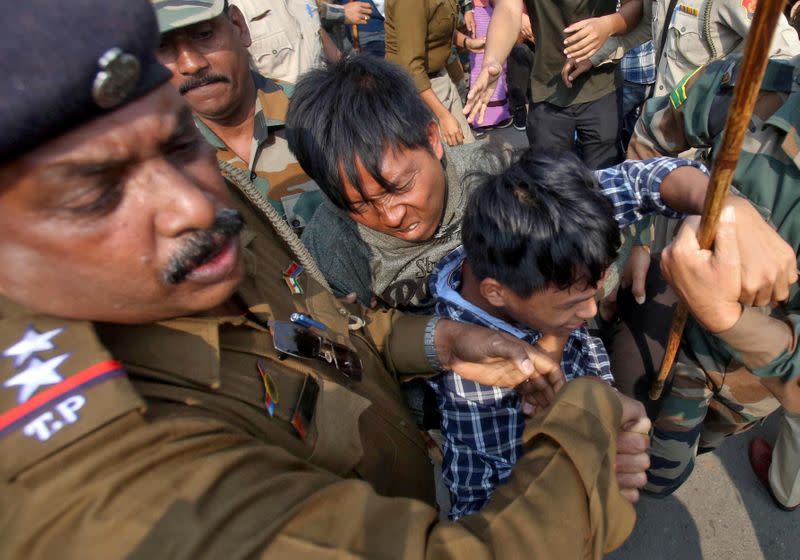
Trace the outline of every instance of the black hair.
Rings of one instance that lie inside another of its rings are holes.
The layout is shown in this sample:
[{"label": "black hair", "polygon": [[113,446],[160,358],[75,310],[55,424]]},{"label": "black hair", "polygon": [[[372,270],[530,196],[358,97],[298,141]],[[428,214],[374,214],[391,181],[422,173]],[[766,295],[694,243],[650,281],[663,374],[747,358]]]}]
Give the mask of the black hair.
[{"label": "black hair", "polygon": [[620,233],[612,205],[601,192],[594,174],[572,153],[550,154],[528,149],[501,174],[484,176],[468,201],[462,228],[462,239],[468,262],[478,279],[493,278],[522,298],[551,286],[565,290],[581,281],[594,287],[616,258],[620,243]]},{"label": "black hair", "polygon": [[303,169],[337,207],[350,211],[354,210],[344,195],[342,175],[364,196],[364,192],[356,170],[356,159],[360,160],[370,175],[389,193],[401,186],[391,184],[380,176],[381,160],[386,149],[432,149],[428,136],[428,127],[434,120],[433,114],[424,103],[408,73],[400,66],[371,55],[362,54],[345,57],[337,63],[305,73],[297,83],[289,105],[286,124],[289,147]]}]

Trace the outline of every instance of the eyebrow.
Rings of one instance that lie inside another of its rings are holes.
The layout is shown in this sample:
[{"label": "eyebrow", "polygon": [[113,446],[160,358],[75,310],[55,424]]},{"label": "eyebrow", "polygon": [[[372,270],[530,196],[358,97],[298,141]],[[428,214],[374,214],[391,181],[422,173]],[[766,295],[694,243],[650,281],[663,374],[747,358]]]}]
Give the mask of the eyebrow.
[{"label": "eyebrow", "polygon": [[[70,161],[59,163],[46,167],[43,171],[44,176],[49,179],[60,180],[66,178],[81,178],[86,179],[120,172],[130,165],[135,159],[134,157],[113,158],[109,157],[98,161]],[[181,142],[183,137],[195,126],[191,111],[186,105],[180,109],[177,115],[175,124],[168,138],[159,142],[159,150],[164,151]]]},{"label": "eyebrow", "polygon": [[[398,189],[402,188],[415,177],[419,170],[413,165],[408,168],[402,170],[395,176],[394,180],[389,180],[384,178],[388,183],[392,185],[393,189]],[[378,194],[365,198],[363,197],[359,200],[351,202],[355,204],[369,203],[380,199],[391,192],[385,190]]]},{"label": "eyebrow", "polygon": [[561,304],[560,303],[560,307],[570,307],[582,302],[587,301],[594,298],[595,296],[593,293],[591,296],[575,298],[567,301]]}]

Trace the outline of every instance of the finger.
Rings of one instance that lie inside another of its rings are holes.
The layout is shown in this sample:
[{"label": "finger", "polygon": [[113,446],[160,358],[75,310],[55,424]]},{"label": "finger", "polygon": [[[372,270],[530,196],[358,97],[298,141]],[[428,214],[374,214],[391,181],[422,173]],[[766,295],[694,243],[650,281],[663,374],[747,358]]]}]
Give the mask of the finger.
[{"label": "finger", "polygon": [[561,76],[562,80],[566,87],[571,89],[572,85],[572,78],[570,72],[572,66],[569,62],[562,67]]},{"label": "finger", "polygon": [[630,489],[620,490],[620,493],[624,499],[633,504],[638,502],[640,496],[638,490]]},{"label": "finger", "polygon": [[765,306],[769,304],[772,300],[772,296],[774,285],[768,284],[759,289],[754,300],[753,305],[757,307]]},{"label": "finger", "polygon": [[718,229],[714,241],[714,257],[715,261],[726,266],[740,268],[740,258],[736,236],[735,227],[735,209],[731,206],[725,206],[720,215],[720,219]]},{"label": "finger", "polygon": [[536,405],[526,400],[522,404],[522,410],[524,415],[529,417],[534,415],[536,411],[537,407]]},{"label": "finger", "polygon": [[563,373],[560,369],[555,369],[545,376],[547,380],[554,393],[558,392],[566,384],[566,379]]},{"label": "finger", "polygon": [[568,55],[569,58],[574,59],[575,63],[580,62],[589,57],[596,51],[596,44],[590,44],[576,52],[574,52]]},{"label": "finger", "polygon": [[543,409],[548,407],[551,401],[551,400],[546,397],[546,395],[540,392],[536,392],[538,393],[531,394],[538,408]]},{"label": "finger", "polygon": [[641,488],[647,483],[647,476],[643,471],[638,473],[617,473],[616,477],[620,489],[631,490]]},{"label": "finger", "polygon": [[562,33],[570,34],[584,28],[588,24],[587,20],[582,20],[575,23],[564,29]]},{"label": "finger", "polygon": [[593,34],[589,34],[579,38],[577,37],[571,42],[568,48],[564,49],[564,53],[574,58],[576,56],[582,51],[588,47],[590,47],[597,41]]},{"label": "finger", "polygon": [[771,298],[771,302],[782,302],[787,300],[789,296],[790,287],[791,283],[787,283],[780,281],[776,281],[773,287]]},{"label": "finger", "polygon": [[620,454],[618,453],[615,459],[615,469],[617,473],[630,474],[644,473],[650,466],[650,456],[646,453],[642,452],[637,454]]},{"label": "finger", "polygon": [[483,124],[487,108],[487,104],[488,103],[484,102],[480,105],[477,118],[477,122],[479,125]]},{"label": "finger", "polygon": [[696,251],[700,249],[699,243],[697,239],[697,231],[699,228],[700,220],[700,216],[691,216],[686,218],[675,237],[674,237],[672,245],[682,247],[687,250],[692,251]]},{"label": "finger", "polygon": [[532,376],[526,383],[532,384],[537,396],[544,400],[545,406],[554,399],[555,393],[553,390],[546,377],[540,376]]},{"label": "finger", "polygon": [[632,271],[631,284],[631,291],[635,301],[639,305],[643,305],[646,300],[646,279],[649,266],[649,261],[646,267],[635,266]]},{"label": "finger", "polygon": [[620,421],[620,426],[622,426],[624,431],[630,431],[631,427],[635,427],[640,426],[640,422],[647,417],[645,409],[642,403],[636,400],[626,396],[621,393],[615,393],[622,406],[622,415]]},{"label": "finger", "polygon": [[640,406],[637,410],[639,414],[633,418],[622,424],[622,431],[626,433],[633,433],[648,436],[652,427],[652,423],[644,412],[644,406],[637,402]]},{"label": "finger", "polygon": [[587,38],[591,36],[591,29],[583,29],[567,37],[563,42],[568,48],[568,50],[573,50],[580,47],[578,46],[581,42],[586,40]]},{"label": "finger", "polygon": [[617,453],[628,454],[634,454],[643,453],[648,449],[650,442],[648,435],[629,431],[620,431],[618,434],[617,449]]}]

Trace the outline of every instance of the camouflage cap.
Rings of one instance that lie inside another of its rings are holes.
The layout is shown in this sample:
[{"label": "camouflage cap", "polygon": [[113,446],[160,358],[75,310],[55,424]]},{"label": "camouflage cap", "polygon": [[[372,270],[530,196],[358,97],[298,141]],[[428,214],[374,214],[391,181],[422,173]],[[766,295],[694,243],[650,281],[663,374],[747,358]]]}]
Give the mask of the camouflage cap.
[{"label": "camouflage cap", "polygon": [[221,14],[226,4],[226,0],[151,0],[157,14],[160,32],[163,33],[215,18]]}]

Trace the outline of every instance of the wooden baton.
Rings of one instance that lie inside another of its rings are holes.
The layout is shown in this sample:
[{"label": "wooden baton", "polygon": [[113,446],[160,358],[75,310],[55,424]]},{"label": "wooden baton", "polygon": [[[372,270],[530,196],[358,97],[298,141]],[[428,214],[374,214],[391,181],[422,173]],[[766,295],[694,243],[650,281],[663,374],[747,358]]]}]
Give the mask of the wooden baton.
[{"label": "wooden baton", "polygon": [[[358,24],[351,24],[351,30],[353,41],[353,46],[355,51],[359,53],[361,52]],[[358,0],[350,0],[350,2],[356,1]]]},{"label": "wooden baton", "polygon": [[[785,0],[759,0],[751,26],[746,39],[743,58],[726,121],[722,143],[714,159],[697,238],[701,249],[711,249],[716,232],[723,202],[734,174],[743,141],[761,86],[768,62],[769,49]],[[657,378],[650,387],[649,396],[652,401],[659,399],[677,354],[688,315],[688,309],[684,302],[680,302],[673,317],[664,357]]]}]

